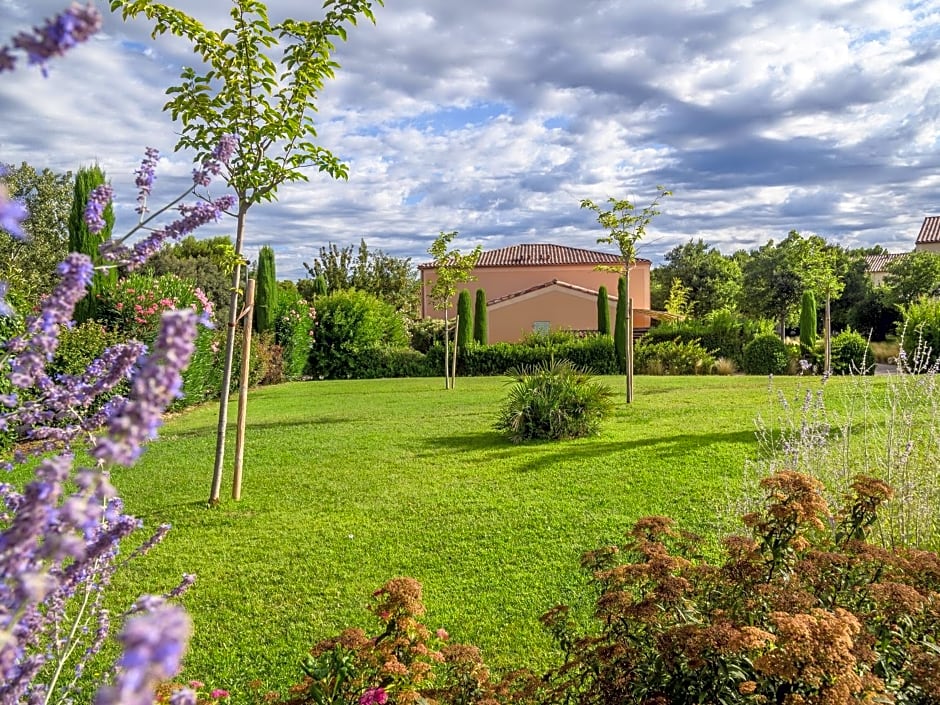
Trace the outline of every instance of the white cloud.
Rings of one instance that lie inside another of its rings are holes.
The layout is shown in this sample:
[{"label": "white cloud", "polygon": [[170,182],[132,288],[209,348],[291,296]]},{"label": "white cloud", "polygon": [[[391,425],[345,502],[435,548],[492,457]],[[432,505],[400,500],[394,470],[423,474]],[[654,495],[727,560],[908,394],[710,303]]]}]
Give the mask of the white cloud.
[{"label": "white cloud", "polygon": [[[312,173],[310,182],[284,185],[278,203],[255,206],[249,217],[248,252],[252,257],[262,243],[276,247],[280,276],[297,277],[325,243],[355,244],[364,237],[371,246],[423,262],[428,244],[440,230],[459,230],[463,244],[496,247],[520,241],[549,241],[594,248],[599,226],[577,206],[581,198],[634,197],[643,205],[659,183],[675,190],[651,228],[642,253],[656,260],[672,246],[698,236],[728,252],[782,237],[793,227],[854,245],[911,246],[923,215],[939,212],[938,94],[940,9],[936,0],[902,3],[895,0],[766,0],[762,3],[660,0],[654,13],[641,3],[499,0],[392,0],[376,10],[377,24],[359,23],[335,54],[342,67],[319,97],[318,141],[350,164],[348,183]],[[158,146],[168,158],[161,165],[155,198],[170,197],[184,187],[191,168],[188,155],[171,153],[179,128],[161,110],[164,90],[194,58],[186,42],[165,36],[152,41],[149,24],[109,15],[100,37],[52,64],[48,80],[31,68],[0,76],[0,160],[66,170],[97,159],[113,178],[128,218],[134,197],[133,171],[145,145]],[[0,27],[10,34],[65,6],[64,0],[0,1]],[[227,20],[228,4],[185,1],[174,4],[219,30]],[[311,17],[310,4],[299,0],[272,0],[268,4],[272,20]],[[206,232],[232,232],[232,222]]]}]

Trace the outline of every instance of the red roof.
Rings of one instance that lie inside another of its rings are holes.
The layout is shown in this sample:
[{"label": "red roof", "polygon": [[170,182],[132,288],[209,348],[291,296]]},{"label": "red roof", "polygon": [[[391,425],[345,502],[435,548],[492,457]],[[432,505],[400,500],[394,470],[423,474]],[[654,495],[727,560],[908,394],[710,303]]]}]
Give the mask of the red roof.
[{"label": "red roof", "polygon": [[916,241],[916,244],[940,243],[940,216],[926,216]]},{"label": "red roof", "polygon": [[[521,244],[490,251],[482,252],[476,266],[483,267],[551,266],[584,264],[593,265],[617,265],[621,263],[620,255],[611,253],[551,244]],[[431,268],[435,266],[432,261],[419,265],[419,269]],[[638,262],[650,262],[642,258],[637,258]]]},{"label": "red roof", "polygon": [[865,256],[866,266],[867,272],[885,272],[890,262],[896,259],[905,257],[908,253],[886,253],[882,254]]}]

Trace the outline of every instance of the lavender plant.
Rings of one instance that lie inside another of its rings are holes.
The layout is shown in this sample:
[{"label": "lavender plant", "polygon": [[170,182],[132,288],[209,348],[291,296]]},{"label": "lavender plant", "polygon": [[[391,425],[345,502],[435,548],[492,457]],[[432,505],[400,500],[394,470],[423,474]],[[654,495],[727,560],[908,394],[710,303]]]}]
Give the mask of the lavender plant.
[{"label": "lavender plant", "polygon": [[[833,384],[825,374],[815,390],[801,385],[791,400],[771,383],[769,390],[774,400],[771,413],[757,418],[759,456],[747,464],[742,498],[753,498],[759,480],[786,468],[813,476],[824,484],[830,501],[847,492],[855,475],[861,473],[885,482],[895,489],[895,497],[882,508],[875,538],[885,546],[903,546],[934,550],[940,547],[940,477],[935,470],[940,464],[940,386],[938,362],[932,362],[931,350],[919,336],[915,344],[903,335],[895,370],[890,376],[879,378],[854,373]],[[739,502],[733,511],[744,508]]]},{"label": "lavender plant", "polygon": [[[190,309],[163,313],[159,331],[150,349],[135,340],[110,347],[81,374],[55,374],[48,371],[62,331],[71,325],[76,304],[85,295],[94,270],[90,257],[73,252],[60,264],[58,286],[25,321],[24,332],[3,342],[0,367],[12,392],[0,396],[0,430],[13,429],[21,443],[2,463],[6,469],[24,472],[33,467],[32,478],[22,486],[0,482],[0,704],[69,702],[75,694],[87,663],[98,653],[112,631],[112,619],[103,602],[104,590],[125,560],[119,557],[120,543],[142,525],[126,512],[108,476],[111,467],[132,465],[159,428],[163,411],[181,393],[181,375],[193,351],[198,316]],[[186,576],[168,596],[142,596],[126,614],[118,639],[124,649],[95,698],[96,705],[152,704],[154,685],[177,674],[192,625],[183,609],[168,602],[193,583],[193,576]],[[226,138],[193,174],[193,186],[152,215],[145,215],[159,153],[150,148],[137,174],[139,223],[121,238],[109,241],[102,249],[112,266],[137,267],[168,238],[178,238],[215,219],[234,203],[230,197],[180,204],[199,187],[206,187],[234,150],[235,138]],[[11,45],[46,70],[46,61],[88,38],[100,27],[101,18],[94,6],[73,5],[32,32],[18,34]],[[27,208],[0,189],[0,227],[20,238]],[[84,216],[91,229],[101,227],[103,212],[113,195],[106,185],[92,192]],[[167,226],[153,227],[154,219],[176,205],[181,215]],[[16,66],[11,47],[0,47],[0,73]],[[163,526],[130,557],[144,553],[161,541],[169,527]],[[124,379],[129,380],[129,393],[98,404]],[[87,450],[95,464],[89,468],[76,463],[75,450]],[[5,299],[6,285],[0,282],[0,316],[13,312]],[[195,693],[184,689],[174,702],[195,702]],[[142,231],[147,235],[131,245],[128,239]]]}]

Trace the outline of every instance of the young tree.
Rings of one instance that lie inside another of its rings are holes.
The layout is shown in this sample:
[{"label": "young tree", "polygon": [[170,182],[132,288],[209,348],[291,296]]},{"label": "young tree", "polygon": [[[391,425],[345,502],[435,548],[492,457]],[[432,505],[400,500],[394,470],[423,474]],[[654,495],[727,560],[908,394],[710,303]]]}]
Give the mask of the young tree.
[{"label": "young tree", "polygon": [[884,282],[890,293],[890,299],[893,305],[897,306],[910,303],[923,296],[934,296],[940,293],[940,254],[926,251],[915,251],[903,257],[893,259],[887,266],[887,273]]},{"label": "young tree", "polygon": [[[849,264],[837,246],[829,246],[818,235],[808,239],[804,262],[804,278],[815,293],[825,299],[823,328],[824,340],[824,371],[828,372],[831,368],[832,316],[831,310],[832,300],[840,298],[845,288],[845,278]],[[815,312],[813,321],[815,337]],[[802,319],[801,321],[801,339],[802,337]]]},{"label": "young tree", "polygon": [[447,249],[457,234],[457,231],[447,232],[441,231],[439,235],[428,249],[428,253],[433,257],[436,270],[435,279],[430,284],[430,297],[432,306],[444,314],[444,332],[445,352],[444,357],[445,389],[453,389],[453,372],[450,367],[448,319],[448,314],[459,283],[471,281],[476,279],[471,273],[477,262],[483,248],[479,245],[467,255],[462,255],[458,249]]},{"label": "young tree", "polygon": [[[673,194],[659,185],[657,195],[648,206],[637,212],[633,203],[625,199],[608,198],[609,209],[605,210],[589,199],[582,200],[580,206],[594,211],[597,215],[597,222],[609,231],[608,235],[597,239],[597,243],[617,245],[620,252],[621,266],[612,271],[620,271],[626,280],[626,290],[629,297],[630,272],[636,262],[636,244],[644,235],[647,228],[655,216],[661,214],[657,207],[662,199]],[[626,338],[624,342],[626,366],[626,402],[631,403],[633,399],[633,359],[632,350],[633,316],[631,299],[624,307]]]},{"label": "young tree", "polygon": [[611,331],[610,324],[609,298],[606,286],[601,285],[598,290],[597,301],[597,326],[598,332],[602,335],[610,335]]},{"label": "young tree", "polygon": [[260,334],[274,330],[278,301],[278,287],[276,275],[274,250],[268,246],[263,246],[259,252],[256,276],[256,286],[254,310],[254,328]]},{"label": "young tree", "polygon": [[459,350],[465,350],[472,339],[473,319],[471,299],[469,290],[463,288],[458,295],[457,314],[457,322],[456,345]]},{"label": "young tree", "polygon": [[756,250],[742,257],[742,288],[739,308],[745,313],[755,316],[773,319],[778,322],[778,334],[784,340],[787,319],[800,300],[804,290],[809,286],[805,280],[806,242],[798,232],[792,230],[782,242],[776,243],[771,240]]},{"label": "young tree", "polygon": [[[230,14],[235,25],[220,32],[209,29],[193,17],[167,5],[146,0],[110,0],[111,11],[120,10],[124,19],[143,15],[154,22],[154,36],[168,32],[189,40],[206,68],[204,74],[189,66],[182,69],[181,83],[166,90],[171,97],[164,109],[183,124],[177,147],[195,150],[200,163],[223,141],[237,135],[237,143],[225,143],[235,151],[223,176],[237,197],[235,252],[242,255],[247,212],[256,203],[275,200],[281,184],[309,179],[305,170],[312,167],[335,178],[347,178],[347,167],[328,150],[313,143],[315,101],[326,80],[333,77],[338,64],[331,58],[336,38],[345,40],[349,23],[355,25],[360,15],[374,22],[373,1],[381,6],[385,0],[326,0],[323,20],[301,21],[290,19],[271,26],[265,4],[256,0],[234,0]],[[219,500],[227,423],[228,391],[231,379],[241,271],[240,264],[233,273],[214,466],[209,502],[215,505]],[[275,50],[282,45],[284,49],[278,60]]]},{"label": "young tree", "polygon": [[[70,252],[77,252],[88,255],[96,266],[102,264],[102,257],[99,252],[100,245],[111,237],[114,221],[113,207],[110,203],[104,208],[101,217],[105,224],[100,232],[92,232],[85,221],[85,207],[93,190],[106,183],[105,174],[97,164],[91,167],[81,167],[75,177],[72,204],[68,221],[68,247]],[[83,298],[76,306],[74,318],[77,324],[96,317],[98,297],[104,292],[114,287],[117,281],[117,270],[114,266],[96,270],[89,288],[89,295]]]},{"label": "young tree", "polygon": [[477,288],[475,297],[473,337],[476,342],[483,345],[488,345],[488,322],[487,303],[485,290]]}]

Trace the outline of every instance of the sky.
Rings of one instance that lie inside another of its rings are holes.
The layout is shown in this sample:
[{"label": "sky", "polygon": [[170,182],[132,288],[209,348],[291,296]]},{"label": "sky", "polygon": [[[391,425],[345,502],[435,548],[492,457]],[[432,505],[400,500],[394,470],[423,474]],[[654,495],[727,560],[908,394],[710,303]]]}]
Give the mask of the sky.
[{"label": "sky", "polygon": [[[726,254],[783,238],[792,229],[850,247],[880,245],[894,252],[911,250],[923,218],[940,212],[940,0],[428,0],[390,0],[375,9],[376,25],[361,21],[333,56],[342,66],[318,95],[317,142],[349,165],[348,182],[312,172],[309,181],[282,185],[276,202],[251,208],[245,250],[252,260],[262,244],[275,248],[279,278],[301,278],[323,245],[360,243],[421,263],[438,232],[457,230],[457,247],[493,249],[520,243],[550,243],[610,251],[594,213],[579,207],[581,199],[627,198],[642,208],[661,185],[673,191],[638,246],[638,255],[659,264],[670,249],[698,238]],[[123,21],[101,0],[104,30],[89,43],[50,63],[47,79],[33,66],[0,75],[0,161],[62,171],[97,162],[106,170],[117,192],[118,233],[135,225],[133,173],[147,145],[162,152],[152,203],[167,201],[186,187],[193,155],[174,151],[180,127],[163,109],[166,88],[179,82],[180,69],[199,64],[185,40],[152,36],[147,20]],[[64,7],[67,0],[0,0],[0,44]],[[177,0],[170,3],[218,31],[229,25],[227,0]],[[269,0],[270,20],[321,18],[320,1]],[[234,219],[198,231],[204,236],[234,233]]]}]

